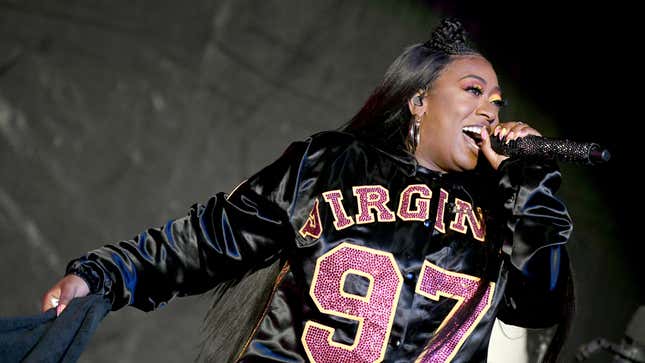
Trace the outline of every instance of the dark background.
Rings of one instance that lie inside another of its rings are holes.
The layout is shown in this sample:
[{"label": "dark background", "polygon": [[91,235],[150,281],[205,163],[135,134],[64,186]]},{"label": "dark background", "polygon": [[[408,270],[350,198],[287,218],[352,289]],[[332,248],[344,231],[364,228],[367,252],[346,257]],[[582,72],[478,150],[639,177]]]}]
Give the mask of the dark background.
[{"label": "dark background", "polygon": [[[495,66],[510,104],[504,118],[528,122],[546,135],[602,143],[614,156],[610,164],[593,168],[563,165],[564,181],[560,192],[576,222],[570,250],[576,274],[579,311],[564,356],[569,361],[579,345],[601,335],[618,342],[634,310],[645,301],[641,257],[644,251],[638,220],[640,172],[635,152],[640,130],[641,91],[636,11],[616,2],[565,9],[562,3],[520,3],[445,1],[194,1],[190,3],[163,1],[0,1],[0,275],[0,313],[3,317],[37,313],[41,295],[60,277],[68,260],[104,243],[132,237],[141,230],[183,215],[191,204],[222,190],[226,191],[279,155],[289,142],[317,131],[339,126],[356,112],[392,60],[408,45],[425,40],[442,15],[462,17],[474,40]],[[146,314],[127,308],[109,316],[100,327],[82,361],[184,361],[196,357],[200,325],[210,301],[204,296],[176,300],[156,313]],[[592,361],[608,361],[605,354]]]}]

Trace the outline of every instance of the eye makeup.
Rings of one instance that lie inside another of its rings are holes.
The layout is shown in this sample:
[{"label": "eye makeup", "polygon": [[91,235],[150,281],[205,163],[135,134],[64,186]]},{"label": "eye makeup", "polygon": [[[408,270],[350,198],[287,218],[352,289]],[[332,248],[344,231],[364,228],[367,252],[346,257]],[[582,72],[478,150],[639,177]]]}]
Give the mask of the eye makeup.
[{"label": "eye makeup", "polygon": [[501,108],[501,107],[505,107],[507,104],[506,100],[502,99],[502,98],[500,94],[494,94],[489,98],[489,102],[492,103]]}]

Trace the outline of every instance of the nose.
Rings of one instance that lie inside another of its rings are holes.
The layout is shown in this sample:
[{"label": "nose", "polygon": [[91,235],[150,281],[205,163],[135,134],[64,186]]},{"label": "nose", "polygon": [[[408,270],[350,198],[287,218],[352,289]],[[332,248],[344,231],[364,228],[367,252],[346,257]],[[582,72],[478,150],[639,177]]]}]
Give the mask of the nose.
[{"label": "nose", "polygon": [[489,124],[491,124],[495,122],[497,115],[497,107],[489,102],[482,102],[476,111],[478,115],[484,117]]}]

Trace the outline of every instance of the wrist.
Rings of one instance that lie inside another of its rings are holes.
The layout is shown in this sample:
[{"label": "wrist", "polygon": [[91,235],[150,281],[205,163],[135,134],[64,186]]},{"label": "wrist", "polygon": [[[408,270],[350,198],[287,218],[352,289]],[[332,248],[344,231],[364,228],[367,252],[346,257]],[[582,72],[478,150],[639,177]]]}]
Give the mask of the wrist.
[{"label": "wrist", "polygon": [[73,275],[83,280],[87,285],[90,294],[102,294],[104,295],[108,293],[111,284],[109,279],[102,273],[99,267],[95,266],[93,262],[91,261],[74,260],[69,263],[66,269],[66,275]]}]

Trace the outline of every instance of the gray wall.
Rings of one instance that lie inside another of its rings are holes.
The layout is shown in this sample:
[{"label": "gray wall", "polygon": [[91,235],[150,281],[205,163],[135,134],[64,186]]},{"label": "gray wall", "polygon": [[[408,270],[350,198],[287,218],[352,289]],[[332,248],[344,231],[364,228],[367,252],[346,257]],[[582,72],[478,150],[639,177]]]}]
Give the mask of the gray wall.
[{"label": "gray wall", "polygon": [[[405,46],[425,39],[439,15],[411,1],[260,1],[238,0],[178,2],[160,1],[0,1],[0,246],[0,316],[37,314],[42,294],[61,277],[68,260],[105,243],[129,238],[144,229],[183,215],[192,203],[205,200],[217,191],[226,191],[279,155],[289,142],[320,130],[334,128],[351,117],[379,81],[389,63]],[[581,266],[580,310],[570,348],[601,334],[618,340],[642,290],[622,262],[624,251],[606,248],[613,244],[611,216],[580,169],[566,167],[562,196],[568,201],[577,226],[572,247],[573,262]],[[200,325],[209,303],[207,296],[178,299],[157,312],[146,314],[130,307],[107,316],[80,360],[88,362],[183,361],[196,357]],[[556,135],[558,131],[537,109],[528,104],[512,111],[511,118],[529,120],[546,134]],[[591,313],[603,311],[603,320]],[[606,264],[612,269],[611,276],[606,275]]]}]

